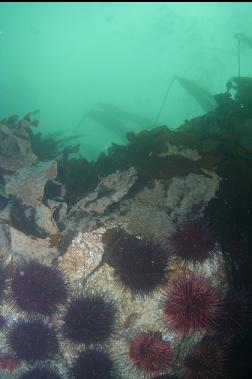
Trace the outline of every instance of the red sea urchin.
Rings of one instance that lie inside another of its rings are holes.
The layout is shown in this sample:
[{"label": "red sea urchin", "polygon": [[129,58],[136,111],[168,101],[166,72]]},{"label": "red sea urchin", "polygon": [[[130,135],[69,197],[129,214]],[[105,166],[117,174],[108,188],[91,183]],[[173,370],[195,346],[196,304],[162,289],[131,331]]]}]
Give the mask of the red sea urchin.
[{"label": "red sea urchin", "polygon": [[169,343],[163,340],[160,333],[153,332],[142,332],[138,333],[130,339],[129,343],[128,356],[133,363],[134,367],[142,371],[147,374],[157,374],[166,372],[170,365],[172,360],[172,350]]},{"label": "red sea urchin", "polygon": [[216,249],[216,238],[211,227],[209,225],[204,219],[196,218],[188,220],[189,219],[178,224],[174,232],[168,240],[169,242],[169,246],[173,254],[181,258],[186,261],[202,262],[206,259],[210,257]]},{"label": "red sea urchin", "polygon": [[192,349],[185,358],[182,373],[183,371],[182,378],[185,379],[219,379],[224,377],[226,369],[227,363],[227,353],[226,348],[221,345],[214,337],[207,336],[203,338],[201,342],[192,348]]},{"label": "red sea urchin", "polygon": [[95,296],[89,295],[87,296],[79,296],[70,303],[64,318],[63,332],[66,338],[68,338],[78,343],[92,344],[93,343],[102,343],[108,338],[109,338],[112,332],[115,320],[115,315],[116,311],[114,303],[111,301],[98,295]]},{"label": "red sea urchin", "polygon": [[15,371],[19,368],[20,364],[20,361],[12,354],[7,353],[3,352],[0,352],[0,369],[3,370],[7,370],[11,373]]},{"label": "red sea urchin", "polygon": [[28,263],[23,263],[17,267],[11,284],[13,298],[16,304],[24,311],[38,313],[45,315],[52,314],[59,304],[65,301],[67,296],[67,292],[65,283],[61,274],[56,268],[52,266],[50,267],[42,264],[36,261],[31,261]]},{"label": "red sea urchin", "polygon": [[168,253],[158,245],[152,241],[144,240],[120,230],[113,229],[106,232],[103,238],[105,249],[106,262],[111,265],[114,269],[115,276],[119,283],[125,288],[130,290],[135,294],[146,295],[151,293],[165,282],[168,268]]},{"label": "red sea urchin", "polygon": [[191,332],[201,332],[216,327],[216,320],[222,311],[221,304],[221,298],[217,289],[210,284],[206,279],[200,277],[190,276],[186,276],[174,281],[168,286],[163,304],[164,318],[166,324],[168,328],[179,334],[185,335]]}]

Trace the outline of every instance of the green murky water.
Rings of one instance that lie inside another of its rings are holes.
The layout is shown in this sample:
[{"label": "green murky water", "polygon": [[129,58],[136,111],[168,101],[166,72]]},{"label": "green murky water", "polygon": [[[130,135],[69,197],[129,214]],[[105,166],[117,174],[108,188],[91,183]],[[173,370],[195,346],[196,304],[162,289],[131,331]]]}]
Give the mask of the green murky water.
[{"label": "green murky water", "polygon": [[[86,156],[93,159],[112,142],[125,142],[125,131],[138,131],[152,126],[173,75],[185,77],[196,82],[213,94],[223,91],[228,78],[238,74],[237,55],[237,41],[234,37],[235,33],[250,34],[250,14],[252,7],[251,3],[152,3],[68,3],[10,3],[2,2],[0,6],[0,117],[4,118],[12,114],[23,114],[40,108],[40,122],[39,131],[43,133],[59,132],[65,135],[82,135],[77,139],[81,144],[81,151]],[[159,117],[159,124],[165,124],[174,129],[185,120],[203,113],[202,108],[178,83],[175,82]],[[251,52],[249,46],[242,46],[242,75],[251,75]]]}]

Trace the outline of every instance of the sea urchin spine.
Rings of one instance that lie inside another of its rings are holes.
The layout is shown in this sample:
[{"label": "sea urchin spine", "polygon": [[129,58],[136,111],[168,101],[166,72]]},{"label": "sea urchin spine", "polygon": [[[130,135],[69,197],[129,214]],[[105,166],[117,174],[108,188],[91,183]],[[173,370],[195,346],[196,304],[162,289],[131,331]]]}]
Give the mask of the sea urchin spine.
[{"label": "sea urchin spine", "polygon": [[186,261],[201,262],[208,258],[212,256],[216,249],[216,238],[211,227],[209,225],[204,219],[196,218],[194,219],[187,220],[178,224],[174,232],[168,240],[170,249],[171,249],[172,253]]},{"label": "sea urchin spine", "polygon": [[52,314],[59,304],[63,303],[66,300],[67,294],[66,286],[61,273],[54,267],[50,267],[42,264],[36,261],[29,261],[31,262],[19,265],[16,269],[11,285],[13,297],[16,304],[24,311],[38,313],[45,315]]},{"label": "sea urchin spine", "polygon": [[34,317],[27,320],[18,320],[13,326],[10,331],[8,335],[8,342],[10,349],[14,356],[21,360],[29,362],[39,361],[49,359],[53,357],[58,350],[58,344],[56,335],[54,331],[48,324],[48,323],[39,317]]},{"label": "sea urchin spine", "polygon": [[218,379],[223,377],[225,373],[227,364],[227,352],[225,348],[213,337],[206,336],[198,345],[193,347],[186,357],[183,366],[183,379]]},{"label": "sea urchin spine", "polygon": [[98,295],[93,296],[89,295],[87,296],[82,296],[78,297],[71,302],[64,317],[64,321],[63,332],[66,337],[76,342],[88,344],[95,343],[102,343],[108,338],[109,338],[112,332],[115,320],[115,316],[116,310],[113,302]]},{"label": "sea urchin spine", "polygon": [[19,379],[63,379],[63,377],[58,371],[55,367],[52,366],[47,364],[48,365],[37,365],[34,367],[29,369],[21,374],[18,378]]},{"label": "sea urchin spine", "polygon": [[87,349],[82,352],[74,363],[72,369],[74,379],[112,379],[113,363],[107,353],[101,350],[97,349]]},{"label": "sea urchin spine", "polygon": [[145,240],[129,234],[121,230],[112,229],[107,231],[103,237],[103,241],[105,245],[105,259],[114,269],[115,276],[118,281],[124,288],[129,289],[133,294],[146,295],[150,294],[165,283],[168,266],[168,252],[152,241]]},{"label": "sea urchin spine", "polygon": [[142,371],[147,374],[157,374],[166,372],[170,365],[172,360],[172,350],[169,343],[164,341],[159,333],[149,331],[151,332],[142,332],[138,333],[130,339],[129,343],[128,358],[133,362],[134,367]]},{"label": "sea urchin spine", "polygon": [[217,289],[210,284],[206,279],[200,277],[190,276],[185,276],[169,284],[165,296],[163,304],[164,320],[168,328],[179,334],[185,335],[191,332],[202,332],[216,327],[216,320],[222,312],[220,295]]}]

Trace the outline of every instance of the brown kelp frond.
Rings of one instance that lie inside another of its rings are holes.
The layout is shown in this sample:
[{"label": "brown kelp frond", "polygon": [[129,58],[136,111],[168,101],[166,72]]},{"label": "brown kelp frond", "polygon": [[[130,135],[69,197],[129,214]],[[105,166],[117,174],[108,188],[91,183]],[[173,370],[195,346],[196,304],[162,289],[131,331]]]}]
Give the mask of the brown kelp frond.
[{"label": "brown kelp frond", "polygon": [[207,112],[211,111],[215,109],[217,105],[213,95],[208,91],[197,83],[191,80],[184,77],[179,76],[175,76],[175,78],[184,89],[193,97],[205,112]]}]

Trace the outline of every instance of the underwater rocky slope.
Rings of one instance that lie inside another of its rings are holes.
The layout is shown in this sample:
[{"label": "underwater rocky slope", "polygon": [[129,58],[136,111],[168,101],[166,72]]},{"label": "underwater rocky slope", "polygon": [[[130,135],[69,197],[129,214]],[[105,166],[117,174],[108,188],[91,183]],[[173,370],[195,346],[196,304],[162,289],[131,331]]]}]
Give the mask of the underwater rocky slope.
[{"label": "underwater rocky slope", "polygon": [[252,219],[252,82],[250,78],[236,78],[232,97],[229,86],[226,93],[216,95],[217,108],[203,116],[187,121],[174,132],[165,126],[126,135],[129,143],[125,145],[112,144],[107,153],[102,153],[94,163],[81,156],[72,159],[69,153],[78,151],[78,145],[66,145],[61,149],[53,136],[45,138],[34,131],[38,124],[35,111],[22,117],[12,116],[0,122],[0,252],[1,257],[0,278],[0,364],[2,377],[23,379],[38,378],[58,379],[62,378],[89,379],[132,378],[186,379],[251,378],[250,356],[252,315],[251,273]]}]

